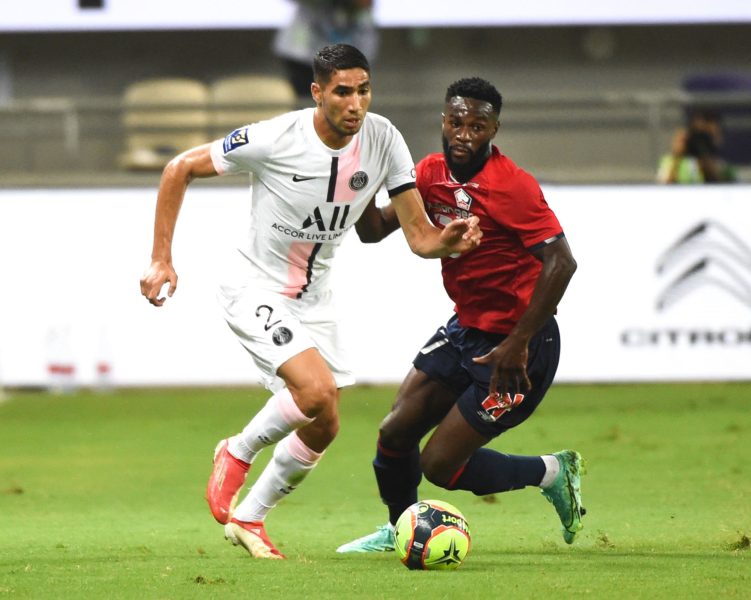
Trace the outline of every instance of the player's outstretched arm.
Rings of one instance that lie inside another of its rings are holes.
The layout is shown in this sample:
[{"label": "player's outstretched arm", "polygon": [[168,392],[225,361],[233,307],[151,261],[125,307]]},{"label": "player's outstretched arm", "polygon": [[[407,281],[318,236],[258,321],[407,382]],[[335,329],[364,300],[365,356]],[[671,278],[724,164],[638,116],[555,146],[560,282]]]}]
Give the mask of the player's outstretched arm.
[{"label": "player's outstretched arm", "polygon": [[360,240],[364,243],[375,243],[380,241],[400,227],[396,212],[392,204],[381,207],[377,207],[375,197],[370,201],[362,215],[355,224],[355,229]]},{"label": "player's outstretched arm", "polygon": [[490,383],[490,391],[508,392],[512,395],[529,391],[530,383],[526,369],[528,358],[528,345],[531,338],[554,313],[577,267],[576,261],[564,236],[534,252],[535,257],[543,263],[542,269],[528,307],[508,336],[488,354],[474,359],[475,362],[482,364],[494,364],[495,368]]},{"label": "player's outstretched arm", "polygon": [[470,251],[479,245],[482,234],[477,217],[453,220],[444,229],[439,229],[431,224],[425,211],[422,199],[418,190],[413,188],[391,197],[392,204],[411,250],[416,254],[424,258],[437,258]]},{"label": "player's outstretched arm", "polygon": [[157,199],[154,227],[154,233],[151,263],[140,280],[141,292],[153,306],[162,306],[167,298],[158,296],[165,283],[169,284],[167,296],[171,297],[175,292],[178,278],[172,264],[172,241],[177,220],[187,186],[195,177],[209,177],[217,174],[210,156],[210,144],[206,144],[187,151],[175,157],[167,164],[162,173]]}]

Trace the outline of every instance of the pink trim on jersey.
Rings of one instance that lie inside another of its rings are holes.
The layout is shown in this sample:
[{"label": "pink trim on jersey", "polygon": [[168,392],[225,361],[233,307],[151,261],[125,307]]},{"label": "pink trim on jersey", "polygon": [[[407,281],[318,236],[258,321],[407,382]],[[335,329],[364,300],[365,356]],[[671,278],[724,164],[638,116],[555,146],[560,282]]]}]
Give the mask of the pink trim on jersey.
[{"label": "pink trim on jersey", "polygon": [[277,407],[282,417],[286,423],[295,428],[309,423],[314,420],[306,416],[299,408],[293,398],[290,392],[286,387],[275,395],[277,399]]},{"label": "pink trim on jersey", "polygon": [[290,434],[287,439],[287,449],[290,455],[299,462],[309,465],[314,465],[320,460],[323,455],[323,452],[319,453],[309,448],[299,437],[296,431]]},{"label": "pink trim on jersey", "polygon": [[287,282],[282,292],[283,295],[296,299],[297,295],[308,282],[308,262],[314,248],[315,244],[306,242],[294,242],[290,244],[288,255],[288,275]]},{"label": "pink trim on jersey", "polygon": [[339,157],[337,178],[334,196],[334,202],[353,202],[356,196],[357,191],[350,188],[349,182],[354,173],[360,170],[361,153],[360,150],[360,136],[356,136],[350,149],[344,154]]}]

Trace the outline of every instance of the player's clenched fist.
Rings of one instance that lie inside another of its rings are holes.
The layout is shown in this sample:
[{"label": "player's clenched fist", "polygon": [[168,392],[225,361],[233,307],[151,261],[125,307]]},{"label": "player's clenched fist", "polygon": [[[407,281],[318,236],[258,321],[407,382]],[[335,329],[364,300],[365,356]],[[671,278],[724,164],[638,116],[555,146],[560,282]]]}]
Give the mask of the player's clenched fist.
[{"label": "player's clenched fist", "polygon": [[142,295],[154,306],[162,306],[166,300],[165,296],[159,296],[163,286],[168,283],[167,297],[172,297],[176,289],[178,277],[174,269],[171,264],[161,261],[153,261],[140,280],[140,286]]},{"label": "player's clenched fist", "polygon": [[483,234],[479,226],[479,219],[475,215],[465,219],[456,219],[447,224],[441,233],[441,241],[454,253],[464,253],[475,248],[479,245]]}]

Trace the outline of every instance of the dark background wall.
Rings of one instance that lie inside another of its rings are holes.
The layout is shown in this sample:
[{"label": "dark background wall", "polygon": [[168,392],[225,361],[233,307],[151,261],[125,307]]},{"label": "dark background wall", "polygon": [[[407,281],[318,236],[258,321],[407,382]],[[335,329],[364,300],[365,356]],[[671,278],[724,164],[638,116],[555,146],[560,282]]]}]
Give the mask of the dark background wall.
[{"label": "dark background wall", "polygon": [[[562,181],[650,180],[657,152],[668,148],[670,133],[682,118],[681,105],[674,100],[688,74],[703,72],[737,72],[751,76],[751,25],[715,26],[592,27],[383,30],[381,57],[374,63],[374,111],[387,115],[402,129],[416,158],[438,147],[438,122],[445,86],[459,76],[480,75],[493,81],[504,94],[503,129],[498,143],[521,164],[543,176]],[[126,85],[139,79],[167,76],[187,76],[210,82],[228,75],[243,73],[281,73],[281,66],[270,50],[273,31],[215,31],[0,34],[0,103],[17,107],[38,97],[70,98],[82,105],[116,106]],[[81,133],[85,140],[75,166],[65,162],[53,121],[47,127],[52,148],[28,151],[19,158],[18,145],[33,143],[23,135],[29,127],[0,122],[0,172],[37,172],[46,166],[54,172],[57,156],[62,170],[79,171],[80,161],[99,171],[115,170],[120,133],[117,113],[103,111],[84,123]]]}]

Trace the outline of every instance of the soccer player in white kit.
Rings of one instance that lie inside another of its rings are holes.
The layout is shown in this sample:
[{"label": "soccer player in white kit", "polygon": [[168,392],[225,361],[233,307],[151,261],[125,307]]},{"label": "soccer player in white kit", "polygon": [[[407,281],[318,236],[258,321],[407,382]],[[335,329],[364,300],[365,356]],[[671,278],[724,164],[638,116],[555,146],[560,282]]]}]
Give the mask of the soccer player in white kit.
[{"label": "soccer player in white kit", "polygon": [[[343,43],[322,48],[314,57],[311,91],[316,106],[239,128],[222,140],[196,147],[174,158],[164,169],[157,198],[152,262],[141,280],[141,292],[154,306],[161,306],[167,298],[159,296],[163,284],[169,283],[167,296],[172,296],[178,283],[171,256],[172,238],[186,187],[193,178],[249,171],[252,179],[251,225],[248,239],[239,250],[245,265],[235,281],[221,287],[219,296],[228,324],[263,373],[264,382],[273,395],[240,433],[220,442],[215,451],[213,470],[207,488],[207,499],[214,518],[225,526],[225,536],[257,558],[284,558],[265,534],[264,520],[270,510],[302,482],[337,434],[339,389],[355,382],[340,348],[328,277],[333,256],[345,235],[383,184],[388,191],[411,250],[422,257],[439,257],[476,248],[481,237],[476,218],[457,219],[441,231],[429,223],[415,181],[414,165],[401,134],[387,119],[367,112],[372,97],[368,62],[359,50]],[[251,465],[260,450],[275,443],[273,457],[241,503],[234,506]]]}]

